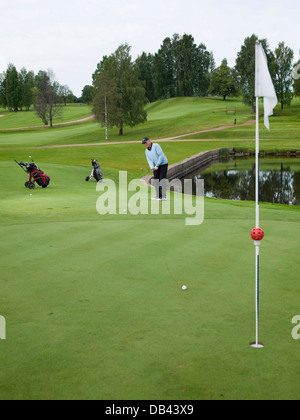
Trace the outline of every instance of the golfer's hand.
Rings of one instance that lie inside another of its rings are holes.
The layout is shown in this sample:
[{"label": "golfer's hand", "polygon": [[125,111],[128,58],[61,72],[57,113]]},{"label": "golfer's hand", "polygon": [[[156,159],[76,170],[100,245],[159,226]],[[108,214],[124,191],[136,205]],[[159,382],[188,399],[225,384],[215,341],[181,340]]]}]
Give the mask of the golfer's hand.
[{"label": "golfer's hand", "polygon": [[153,171],[157,171],[158,169],[158,167],[156,165],[153,169]]}]

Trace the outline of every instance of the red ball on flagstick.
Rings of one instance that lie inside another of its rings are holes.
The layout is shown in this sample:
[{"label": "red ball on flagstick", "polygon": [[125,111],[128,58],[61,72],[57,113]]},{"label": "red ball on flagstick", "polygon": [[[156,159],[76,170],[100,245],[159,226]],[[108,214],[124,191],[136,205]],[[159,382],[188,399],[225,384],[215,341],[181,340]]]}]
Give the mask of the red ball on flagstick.
[{"label": "red ball on flagstick", "polygon": [[264,237],[264,231],[260,228],[256,228],[251,231],[251,238],[255,241],[261,241]]}]

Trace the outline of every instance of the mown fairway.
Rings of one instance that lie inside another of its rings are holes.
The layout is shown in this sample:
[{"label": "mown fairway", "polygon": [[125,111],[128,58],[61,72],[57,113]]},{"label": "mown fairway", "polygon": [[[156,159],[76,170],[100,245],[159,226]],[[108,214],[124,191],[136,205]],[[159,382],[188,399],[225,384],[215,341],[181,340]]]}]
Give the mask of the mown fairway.
[{"label": "mown fairway", "polygon": [[[254,247],[249,234],[255,223],[255,204],[205,199],[205,222],[199,226],[185,226],[185,215],[130,215],[122,214],[101,216],[96,212],[96,203],[99,196],[95,183],[86,183],[83,178],[91,172],[90,159],[98,156],[106,178],[118,181],[119,170],[127,170],[129,180],[141,177],[146,166],[143,146],[139,144],[46,149],[30,149],[37,146],[92,143],[104,142],[104,132],[94,121],[69,127],[6,132],[0,130],[0,147],[9,149],[0,151],[1,200],[0,207],[1,252],[0,257],[0,314],[6,318],[7,340],[0,340],[0,399],[170,399],[174,400],[227,399],[300,399],[299,372],[300,343],[292,338],[292,318],[299,313],[299,255],[300,213],[298,207],[261,204],[261,223],[266,235],[261,248],[261,338],[266,347],[259,351],[250,348],[249,343],[255,339],[255,300]],[[206,100],[188,101],[176,101],[149,105],[148,124],[128,130],[124,140],[137,140],[148,133],[156,139],[230,124],[233,116],[220,115],[220,124],[214,110],[224,106],[222,101],[209,102],[210,107],[205,108]],[[254,149],[254,141],[235,142],[235,128],[215,134],[218,141],[186,143],[182,142],[164,143],[163,147],[172,164],[203,150],[226,146]],[[29,191],[24,188],[26,177],[12,160],[28,160],[29,153],[51,177],[49,189]],[[285,140],[262,141],[262,148],[284,149],[290,142],[300,149],[299,129]],[[236,107],[243,109],[243,123],[253,117],[236,100]],[[283,116],[271,120],[271,129],[284,123]],[[251,140],[255,135],[253,126],[248,133]],[[186,293],[181,290],[183,283],[189,287]],[[111,139],[120,141],[113,130]],[[232,133],[231,139],[226,138],[228,132]]]},{"label": "mown fairway", "polygon": [[[249,113],[249,109],[236,99],[228,102],[217,99],[183,98],[175,98],[165,101],[161,101],[147,105],[148,122],[133,128],[126,127],[123,138],[119,136],[116,128],[109,130],[109,141],[124,141],[139,140],[144,137],[145,133],[152,139],[157,139],[191,133],[195,131],[223,126],[234,125],[234,115],[226,115],[226,108],[237,109],[240,124],[254,118]],[[0,147],[21,146],[39,146],[68,144],[97,143],[105,141],[105,129],[93,120],[84,124],[62,127],[55,127],[51,130],[47,129],[37,129],[25,130],[20,137],[18,129],[19,125],[16,120],[15,124],[10,123],[10,127],[17,130],[4,131],[7,126],[4,122],[9,118],[13,119],[15,113],[10,113],[0,120]],[[70,121],[86,117],[87,107],[76,106],[65,106],[63,121]],[[22,114],[22,127],[31,127],[32,123],[27,123],[23,119],[27,116]],[[76,118],[71,118],[72,112],[76,113]],[[35,113],[28,113],[28,119]],[[41,119],[35,125],[41,125]],[[4,114],[0,108],[0,114]],[[21,116],[17,115],[20,120]]]},{"label": "mown fairway", "polygon": [[[42,126],[44,125],[42,121],[36,114],[32,107],[28,112],[10,112],[6,109],[0,108],[0,115],[3,115],[0,119],[0,129],[6,129],[27,127]],[[56,119],[55,122],[57,124],[73,121],[87,117],[91,114],[90,109],[87,105],[81,104],[70,104],[62,107],[62,112],[60,118]]]}]

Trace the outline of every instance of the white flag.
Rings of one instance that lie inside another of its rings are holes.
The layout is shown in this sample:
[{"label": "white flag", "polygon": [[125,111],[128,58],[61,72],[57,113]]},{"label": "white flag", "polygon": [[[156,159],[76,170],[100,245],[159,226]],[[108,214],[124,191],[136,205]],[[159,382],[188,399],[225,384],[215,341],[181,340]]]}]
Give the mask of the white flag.
[{"label": "white flag", "polygon": [[256,64],[255,79],[256,83],[255,96],[264,98],[264,121],[265,125],[268,130],[270,129],[269,121],[269,117],[273,114],[273,110],[278,102],[277,96],[275,90],[269,71],[267,58],[265,52],[261,43],[257,42],[256,45]]}]

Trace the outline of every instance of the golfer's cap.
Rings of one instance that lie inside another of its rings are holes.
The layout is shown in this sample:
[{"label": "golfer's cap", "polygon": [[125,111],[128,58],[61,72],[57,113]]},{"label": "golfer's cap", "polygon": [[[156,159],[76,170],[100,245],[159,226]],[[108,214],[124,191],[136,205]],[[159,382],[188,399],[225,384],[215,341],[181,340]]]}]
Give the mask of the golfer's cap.
[{"label": "golfer's cap", "polygon": [[149,142],[149,138],[147,137],[145,137],[144,139],[143,137],[142,144],[146,144],[147,142],[148,140]]}]

